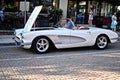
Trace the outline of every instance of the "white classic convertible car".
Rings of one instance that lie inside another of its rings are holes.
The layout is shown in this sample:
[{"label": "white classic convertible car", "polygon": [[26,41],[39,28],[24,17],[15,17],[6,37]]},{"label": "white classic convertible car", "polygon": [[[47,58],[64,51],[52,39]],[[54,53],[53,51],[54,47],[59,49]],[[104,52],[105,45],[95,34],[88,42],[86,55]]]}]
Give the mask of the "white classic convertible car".
[{"label": "white classic convertible car", "polygon": [[82,27],[76,28],[72,20],[70,20],[64,25],[66,26],[60,27],[40,27],[32,28],[34,23],[42,8],[42,6],[37,6],[33,11],[30,16],[24,28],[22,29],[16,29],[15,32],[15,36],[14,40],[22,46],[24,48],[29,49],[33,48],[32,49],[39,53],[44,53],[48,51],[52,48],[54,47],[58,49],[65,48],[81,47],[90,46],[94,46],[99,49],[105,49],[108,45],[108,43],[115,43],[118,39],[118,34],[115,32],[114,32],[111,30],[104,29],[92,27]]}]

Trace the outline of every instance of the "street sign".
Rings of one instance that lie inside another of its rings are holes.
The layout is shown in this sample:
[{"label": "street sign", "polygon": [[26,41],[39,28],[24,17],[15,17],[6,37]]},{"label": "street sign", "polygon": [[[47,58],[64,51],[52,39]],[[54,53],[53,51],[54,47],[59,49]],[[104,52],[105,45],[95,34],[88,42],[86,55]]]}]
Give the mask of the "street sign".
[{"label": "street sign", "polygon": [[[29,11],[29,6],[30,2],[28,1],[24,2],[26,1],[20,1],[20,10],[23,11]],[[25,10],[25,8],[26,8],[26,9]]]}]

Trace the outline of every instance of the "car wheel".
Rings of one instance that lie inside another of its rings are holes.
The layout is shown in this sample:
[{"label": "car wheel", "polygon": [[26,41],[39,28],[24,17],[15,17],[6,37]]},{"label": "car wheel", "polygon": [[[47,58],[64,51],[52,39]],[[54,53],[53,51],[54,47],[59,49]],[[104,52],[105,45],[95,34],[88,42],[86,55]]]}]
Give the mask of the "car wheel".
[{"label": "car wheel", "polygon": [[95,43],[96,48],[101,49],[105,49],[108,45],[108,40],[106,36],[102,35],[98,37],[96,41],[96,45]]},{"label": "car wheel", "polygon": [[33,50],[34,50],[38,53],[44,53],[48,51],[50,46],[49,40],[47,38],[43,37],[42,38],[38,38],[34,40],[33,45]]}]

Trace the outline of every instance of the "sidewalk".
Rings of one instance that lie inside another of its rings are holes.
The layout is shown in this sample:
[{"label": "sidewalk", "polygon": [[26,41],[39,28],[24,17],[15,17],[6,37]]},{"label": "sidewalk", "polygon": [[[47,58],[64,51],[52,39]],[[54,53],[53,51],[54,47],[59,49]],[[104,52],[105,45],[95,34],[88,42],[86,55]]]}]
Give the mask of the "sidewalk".
[{"label": "sidewalk", "polygon": [[[15,41],[13,39],[14,35],[13,34],[7,35],[9,34],[0,34],[0,46],[15,45]],[[120,31],[118,32],[117,30],[117,32],[119,36],[119,42],[120,40]],[[87,26],[89,25],[85,25],[83,26]]]},{"label": "sidewalk", "polygon": [[0,46],[13,45],[15,45],[15,41],[13,39],[13,35],[0,35]]}]

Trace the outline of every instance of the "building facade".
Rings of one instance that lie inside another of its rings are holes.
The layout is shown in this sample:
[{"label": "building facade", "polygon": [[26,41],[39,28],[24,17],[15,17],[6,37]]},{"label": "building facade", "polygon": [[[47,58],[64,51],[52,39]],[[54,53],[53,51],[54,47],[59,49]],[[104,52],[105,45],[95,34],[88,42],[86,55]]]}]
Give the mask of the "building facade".
[{"label": "building facade", "polygon": [[27,1],[31,3],[29,5],[30,11],[32,7],[39,5],[49,6],[53,6],[61,8],[63,10],[63,14],[66,18],[67,14],[68,8],[72,8],[72,7],[78,10],[77,13],[80,13],[78,12],[82,10],[85,14],[85,12],[88,13],[89,9],[92,7],[94,9],[94,13],[95,15],[108,16],[108,14],[112,12],[115,8],[115,5],[106,0],[102,1],[98,0],[1,0],[0,3],[0,5],[4,5],[6,6],[6,10],[7,8],[9,12],[10,9],[14,9],[15,11],[15,9],[19,10],[20,6],[20,2],[23,1]]},{"label": "building facade", "polygon": [[[104,21],[102,22],[106,22],[103,24],[108,24],[109,22],[109,18],[114,11],[117,11],[117,6],[118,6],[117,2],[116,4],[112,3],[116,1],[111,0],[107,1],[109,0],[100,1],[102,0],[1,0],[0,3],[0,8],[4,6],[5,8],[4,12],[7,17],[7,21],[5,21],[9,24],[4,24],[5,27],[6,25],[9,30],[9,26],[13,26],[18,26],[18,24],[15,24],[13,25],[13,23],[11,19],[16,19],[13,21],[19,21],[19,26],[21,26],[21,23],[23,27],[24,23],[23,25],[22,22],[23,24],[23,17],[25,16],[24,13],[19,18],[19,20],[18,19],[19,12],[21,11],[21,2],[26,2],[24,1],[28,2],[27,7],[28,5],[27,13],[29,16],[29,13],[33,10],[35,6],[42,5],[45,7],[51,8],[49,7],[59,8],[63,10],[63,19],[68,18],[66,17],[71,17],[68,15],[72,14],[72,17],[73,15],[75,19],[76,17],[76,16],[82,13],[82,16],[84,16],[84,23],[87,23],[88,15],[88,11],[89,13],[90,8],[92,8],[94,13],[94,22],[93,20],[94,24],[96,20],[96,17],[100,16],[102,17]],[[69,9],[72,9],[72,12],[69,12]],[[18,22],[13,22],[16,23]]]},{"label": "building facade", "polygon": [[[106,19],[111,16],[114,11],[117,11],[117,5],[118,7],[117,3],[116,5],[111,2],[110,2],[106,0],[102,1],[98,0],[65,0],[65,2],[62,0],[60,0],[60,4],[59,8],[63,9],[64,14],[63,12],[64,17],[67,17],[69,15],[69,11],[67,11],[71,8],[73,8],[77,11],[75,12],[76,16],[81,13],[84,13],[85,18],[85,22],[87,22],[88,14],[88,13],[90,9],[91,8],[92,8],[94,13],[94,17],[99,16],[104,17],[104,19]],[[108,22],[107,22],[103,24],[108,24]]]}]

